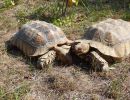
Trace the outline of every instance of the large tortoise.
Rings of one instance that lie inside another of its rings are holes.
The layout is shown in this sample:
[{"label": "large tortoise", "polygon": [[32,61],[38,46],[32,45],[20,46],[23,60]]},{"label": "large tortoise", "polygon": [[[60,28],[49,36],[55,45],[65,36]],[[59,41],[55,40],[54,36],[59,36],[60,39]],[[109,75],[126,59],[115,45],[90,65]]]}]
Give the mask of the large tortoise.
[{"label": "large tortoise", "polygon": [[37,62],[37,66],[39,67],[43,67],[48,64],[54,61],[55,57],[56,57],[56,53],[57,53],[59,57],[58,58],[64,62],[62,63],[72,63],[72,60],[69,54],[69,49],[70,47],[67,47],[67,45],[69,46],[70,43],[72,43],[72,41],[68,40],[64,33],[61,29],[56,26],[51,24],[44,21],[40,21],[36,20],[37,21],[32,21],[27,23],[22,26],[20,30],[16,33],[15,34],[10,40],[10,44],[15,46],[21,50],[28,56],[32,57],[37,56],[39,57]]},{"label": "large tortoise", "polygon": [[108,70],[112,68],[109,67],[109,64],[113,64],[115,62],[120,61],[124,58],[130,54],[130,23],[126,21],[124,21],[120,19],[110,19],[110,18],[108,19],[91,26],[85,34],[84,39],[82,39],[76,40],[72,47],[72,51],[76,54],[82,58],[88,60],[89,58],[87,57],[91,57],[92,63],[95,66],[103,67],[104,70]]}]

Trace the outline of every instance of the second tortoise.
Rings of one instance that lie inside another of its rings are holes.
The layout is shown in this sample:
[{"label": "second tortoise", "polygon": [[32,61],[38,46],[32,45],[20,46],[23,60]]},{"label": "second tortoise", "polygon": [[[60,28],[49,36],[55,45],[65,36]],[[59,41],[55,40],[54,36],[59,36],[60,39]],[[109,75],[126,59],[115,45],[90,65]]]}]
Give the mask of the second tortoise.
[{"label": "second tortoise", "polygon": [[72,47],[72,51],[77,55],[83,59],[89,60],[88,55],[92,58],[92,65],[96,66],[95,67],[99,66],[103,68],[103,70],[105,70],[114,69],[108,66],[111,64],[113,64],[113,63],[122,61],[123,58],[127,57],[130,53],[130,23],[126,21],[119,19],[107,19],[89,27],[83,39],[76,40]]}]

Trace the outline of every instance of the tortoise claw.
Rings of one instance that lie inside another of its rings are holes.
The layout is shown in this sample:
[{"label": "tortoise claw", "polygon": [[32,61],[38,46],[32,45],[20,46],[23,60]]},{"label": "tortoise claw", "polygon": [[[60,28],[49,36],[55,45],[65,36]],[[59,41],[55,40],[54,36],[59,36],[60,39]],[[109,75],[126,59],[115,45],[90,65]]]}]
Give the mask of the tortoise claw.
[{"label": "tortoise claw", "polygon": [[103,71],[107,71],[114,70],[116,68],[112,67],[107,66],[109,65],[104,65],[103,67]]},{"label": "tortoise claw", "polygon": [[47,67],[54,62],[56,56],[56,52],[52,50],[50,50],[50,51],[40,57],[39,58],[37,62],[37,68],[41,69],[45,69],[43,68]]}]

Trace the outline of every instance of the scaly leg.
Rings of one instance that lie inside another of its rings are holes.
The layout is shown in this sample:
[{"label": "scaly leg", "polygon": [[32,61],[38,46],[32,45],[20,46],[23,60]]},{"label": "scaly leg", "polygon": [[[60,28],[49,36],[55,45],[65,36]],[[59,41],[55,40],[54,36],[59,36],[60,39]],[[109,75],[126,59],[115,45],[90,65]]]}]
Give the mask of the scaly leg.
[{"label": "scaly leg", "polygon": [[37,65],[38,68],[44,68],[48,66],[49,64],[53,63],[54,60],[56,56],[56,52],[54,50],[50,50],[50,51],[38,58]]},{"label": "scaly leg", "polygon": [[71,46],[72,43],[74,43],[74,41],[68,39],[66,42],[66,45]]},{"label": "scaly leg", "polygon": [[70,54],[70,46],[64,45],[60,47],[59,46],[55,46],[54,49],[56,52],[59,59],[59,61],[60,59],[62,63],[68,64],[72,64],[73,62],[72,63],[72,58]]},{"label": "scaly leg", "polygon": [[[89,53],[91,54],[89,56],[91,57],[91,61],[92,67],[96,69],[97,68],[98,68],[104,71],[108,71],[115,68],[111,67],[109,67],[109,65],[107,61],[100,56],[97,52],[93,51]],[[87,58],[86,57],[86,59],[87,59]]]}]

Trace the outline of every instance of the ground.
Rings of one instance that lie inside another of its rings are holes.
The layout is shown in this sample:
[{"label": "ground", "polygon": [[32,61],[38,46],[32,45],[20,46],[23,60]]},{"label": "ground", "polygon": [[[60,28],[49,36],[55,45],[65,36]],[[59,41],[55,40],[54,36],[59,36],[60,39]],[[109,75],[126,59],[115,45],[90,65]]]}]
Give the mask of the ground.
[{"label": "ground", "polygon": [[[99,11],[93,9],[93,13],[89,7],[90,6],[82,7],[74,7],[74,14],[70,11],[72,15],[66,15],[71,17],[60,18],[56,18],[52,19],[47,16],[50,16],[47,11],[46,13],[42,12],[44,7],[49,5],[51,1],[49,0],[41,1],[43,0],[28,0],[22,1],[18,0],[18,2],[14,5],[10,4],[9,6],[2,7],[4,0],[0,4],[0,63],[0,100],[129,100],[130,96],[130,61],[128,56],[123,62],[113,65],[117,69],[107,72],[99,72],[87,70],[86,68],[75,65],[70,66],[57,64],[58,62],[42,70],[35,68],[35,64],[33,63],[37,60],[26,57],[22,52],[15,48],[8,49],[6,43],[10,38],[19,28],[21,26],[27,21],[36,19],[43,20],[50,18],[48,21],[59,26],[64,30],[66,34],[69,39],[74,39],[81,38],[85,32],[86,28],[92,24],[96,23],[107,18],[123,18],[129,20],[127,15],[123,14],[127,12],[122,9],[115,9],[111,7],[107,9],[108,4],[105,9],[98,9]],[[55,7],[50,7],[49,10],[51,11]],[[91,4],[96,7],[99,5]],[[43,6],[40,8],[41,4]],[[79,13],[75,13],[77,11]],[[54,2],[51,3],[54,4]],[[51,16],[54,17],[56,16]]]}]

